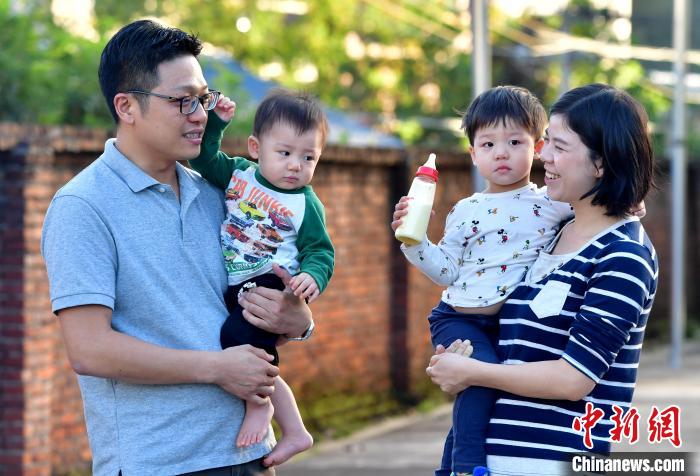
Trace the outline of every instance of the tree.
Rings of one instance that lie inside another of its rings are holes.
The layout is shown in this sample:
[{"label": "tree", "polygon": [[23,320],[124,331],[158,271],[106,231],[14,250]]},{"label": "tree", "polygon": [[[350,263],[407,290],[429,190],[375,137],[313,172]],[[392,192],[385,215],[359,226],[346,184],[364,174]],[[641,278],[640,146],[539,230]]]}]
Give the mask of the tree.
[{"label": "tree", "polygon": [[[444,118],[456,118],[472,99],[468,22],[465,2],[422,2],[418,0],[311,0],[295,2],[264,0],[212,0],[204,3],[194,0],[101,0],[95,3],[95,28],[100,39],[93,41],[78,37],[55,25],[45,1],[23,1],[23,11],[13,11],[8,0],[0,0],[0,87],[4,93],[0,99],[0,120],[99,125],[112,124],[98,89],[96,73],[101,48],[118,27],[134,19],[151,16],[198,34],[202,40],[222,50],[257,74],[292,88],[308,90],[330,106],[362,114],[388,131],[400,134],[407,143],[419,142],[432,147],[448,147],[466,139],[452,126],[444,127]],[[562,73],[558,58],[534,58],[521,43],[512,40],[505,31],[527,32],[530,19],[553,28],[563,28],[563,19],[569,19],[565,27],[572,34],[613,41],[610,25],[615,18],[609,10],[593,8],[590,0],[572,0],[563,12],[545,18],[529,14],[515,20],[491,8],[494,84],[515,84],[526,86],[549,104],[559,95]],[[667,97],[645,80],[643,68],[635,61],[609,61],[590,54],[571,54],[571,86],[599,80],[625,88],[645,105],[653,120],[663,116],[670,103]],[[232,97],[239,103],[239,115],[231,129],[236,134],[248,134],[253,106],[234,75],[204,58],[205,70],[219,69],[213,85]]]},{"label": "tree", "polygon": [[62,123],[106,126],[112,122],[99,91],[97,76],[97,66],[101,49],[100,44],[72,35],[54,23],[47,2],[23,2],[21,10],[8,0],[0,0],[0,91],[0,120],[7,121],[52,124]]}]

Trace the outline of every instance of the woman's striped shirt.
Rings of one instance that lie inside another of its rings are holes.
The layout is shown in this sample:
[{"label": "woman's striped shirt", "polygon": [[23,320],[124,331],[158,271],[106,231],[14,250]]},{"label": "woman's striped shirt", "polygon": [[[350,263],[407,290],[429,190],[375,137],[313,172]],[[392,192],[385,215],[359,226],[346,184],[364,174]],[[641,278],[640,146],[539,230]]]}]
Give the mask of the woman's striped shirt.
[{"label": "woman's striped shirt", "polygon": [[[596,382],[594,389],[582,400],[576,402],[527,398],[503,393],[496,403],[490,423],[487,441],[487,453],[492,456],[561,460],[570,459],[573,453],[590,451],[603,454],[609,454],[612,404],[626,410],[630,407],[647,319],[655,296],[658,276],[658,263],[654,249],[638,219],[631,218],[622,221],[600,233],[578,252],[542,279],[535,281],[531,274],[516,288],[501,310],[499,353],[504,364],[516,365],[521,363],[562,359]],[[585,448],[583,434],[573,428],[574,418],[584,416],[587,401],[605,412],[592,430],[593,449]]]}]

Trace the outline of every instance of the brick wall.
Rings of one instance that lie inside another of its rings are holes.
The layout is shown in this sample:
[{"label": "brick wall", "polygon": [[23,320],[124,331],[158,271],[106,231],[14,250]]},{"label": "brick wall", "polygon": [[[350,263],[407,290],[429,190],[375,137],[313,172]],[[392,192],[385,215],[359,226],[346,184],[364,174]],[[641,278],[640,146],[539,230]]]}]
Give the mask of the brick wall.
[{"label": "brick wall", "polygon": [[[336,247],[336,272],[326,292],[312,307],[318,324],[314,339],[302,344],[290,344],[281,348],[282,372],[300,400],[335,394],[391,393],[408,401],[425,382],[424,369],[431,350],[425,317],[439,299],[440,289],[406,264],[388,227],[394,203],[406,191],[415,167],[427,156],[427,151],[406,151],[328,147],[314,177],[314,188],[325,205],[330,234]],[[88,466],[90,456],[85,434],[79,391],[63,349],[58,323],[50,311],[47,282],[39,249],[39,239],[43,216],[54,192],[101,153],[107,134],[103,131],[66,128],[42,128],[0,124],[0,474],[47,475]],[[669,246],[667,232],[670,222],[667,184],[662,184],[661,191],[647,200],[648,216],[644,222],[656,245],[662,264],[660,291],[649,328],[658,333],[667,326]],[[465,154],[439,152],[440,181],[436,201],[436,214],[428,234],[436,241],[440,237],[446,214],[453,203],[471,192],[471,180]],[[700,212],[698,189],[700,168],[693,164],[689,181],[691,193],[689,237],[696,236]],[[245,154],[244,142],[228,141],[223,146],[229,154]],[[691,270],[700,260],[694,247],[689,246],[688,263]],[[698,314],[698,297],[689,295],[690,312]],[[541,169],[534,180],[541,184]]]}]

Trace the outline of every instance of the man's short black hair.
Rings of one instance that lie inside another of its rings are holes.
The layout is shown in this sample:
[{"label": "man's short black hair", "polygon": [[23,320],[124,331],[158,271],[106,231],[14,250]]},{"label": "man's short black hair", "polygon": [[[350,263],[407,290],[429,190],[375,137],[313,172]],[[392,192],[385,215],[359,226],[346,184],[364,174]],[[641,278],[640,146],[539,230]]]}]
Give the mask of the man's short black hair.
[{"label": "man's short black hair", "polygon": [[648,116],[642,105],[626,92],[608,85],[597,83],[573,89],[560,97],[551,108],[550,116],[559,115],[564,119],[565,126],[578,135],[583,143],[588,148],[591,161],[602,160],[603,174],[594,187],[580,198],[592,197],[592,204],[605,207],[607,216],[623,217],[643,200],[650,188],[654,186],[653,176],[654,172],[653,150],[648,131]]},{"label": "man's short black hair", "polygon": [[536,142],[542,137],[545,125],[547,121],[545,110],[538,98],[525,88],[509,85],[493,87],[482,93],[474,99],[463,116],[461,127],[469,138],[470,144],[474,145],[474,137],[479,128],[495,126],[500,120],[505,127],[507,121],[511,121],[515,124],[526,129]]},{"label": "man's short black hair", "polygon": [[[130,90],[150,91],[159,84],[157,68],[162,63],[187,55],[198,56],[203,46],[198,38],[179,29],[167,27],[150,20],[137,20],[123,27],[109,40],[102,53],[98,73],[101,88],[109,109],[116,123],[118,123],[118,117],[113,102],[116,94]],[[143,109],[148,106],[148,95],[136,95],[137,100]]]},{"label": "man's short black hair", "polygon": [[255,114],[253,129],[253,135],[259,138],[276,124],[281,122],[288,124],[294,128],[299,135],[303,134],[312,129],[317,129],[321,132],[323,148],[325,145],[329,128],[325,112],[318,101],[312,96],[303,92],[297,92],[276,88],[267,95],[258,107]]}]

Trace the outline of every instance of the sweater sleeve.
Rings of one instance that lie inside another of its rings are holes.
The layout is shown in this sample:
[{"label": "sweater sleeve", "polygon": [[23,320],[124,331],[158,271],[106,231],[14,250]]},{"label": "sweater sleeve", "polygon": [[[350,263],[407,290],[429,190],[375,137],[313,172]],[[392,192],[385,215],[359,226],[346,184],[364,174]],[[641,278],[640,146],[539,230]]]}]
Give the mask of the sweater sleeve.
[{"label": "sweater sleeve", "polygon": [[654,268],[654,263],[648,251],[640,244],[628,241],[608,245],[596,260],[594,271],[588,283],[583,302],[570,329],[570,336],[563,358],[580,371],[596,382],[606,373],[622,348],[629,342],[631,332],[638,326],[641,314],[647,312],[652,302],[658,276]]},{"label": "sweater sleeve", "polygon": [[447,217],[444,236],[438,244],[434,244],[426,238],[422,243],[414,246],[401,245],[401,249],[408,260],[412,264],[438,285],[449,286],[457,279],[462,263],[464,253],[468,246],[472,234],[468,227],[471,216],[471,209],[462,201],[454,206]]},{"label": "sweater sleeve", "polygon": [[297,247],[299,251],[300,272],[305,272],[312,276],[319,288],[320,292],[324,291],[330,281],[334,267],[334,249],[327,231],[325,223],[325,212],[322,204],[310,187],[305,192],[306,204],[304,218],[297,237]]},{"label": "sweater sleeve", "polygon": [[220,189],[225,190],[229,183],[234,170],[244,170],[251,166],[256,166],[252,161],[239,157],[230,157],[220,150],[223,134],[228,124],[219,118],[217,114],[210,112],[204,135],[202,141],[200,153],[198,157],[189,161],[189,165],[203,176],[208,181]]}]

